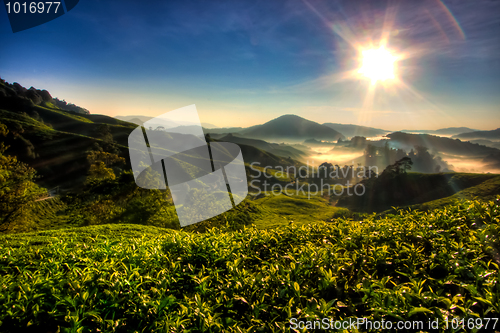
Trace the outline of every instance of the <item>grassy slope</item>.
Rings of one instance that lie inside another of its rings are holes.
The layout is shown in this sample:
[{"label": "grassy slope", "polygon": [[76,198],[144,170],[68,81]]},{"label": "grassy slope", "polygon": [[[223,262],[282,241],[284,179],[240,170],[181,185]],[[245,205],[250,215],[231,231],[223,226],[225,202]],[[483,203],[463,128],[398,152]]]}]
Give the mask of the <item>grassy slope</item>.
[{"label": "grassy slope", "polygon": [[[43,120],[43,123],[30,117],[24,116],[19,113],[4,110],[0,110],[0,121],[12,129],[15,124],[21,125],[24,131],[21,135],[33,144],[35,152],[39,156],[33,159],[22,155],[23,146],[19,146],[19,140],[11,140],[7,143],[12,146],[6,153],[17,155],[19,159],[33,167],[42,175],[41,184],[51,187],[56,185],[67,186],[75,186],[75,184],[81,184],[86,175],[86,151],[92,147],[94,143],[103,143],[100,139],[96,137],[96,132],[101,123],[94,123],[88,119],[75,113],[35,106],[34,108]],[[133,128],[116,125],[110,125],[111,131],[121,142]],[[118,146],[125,152],[127,147],[120,145]],[[53,129],[46,125],[51,124]]]},{"label": "grassy slope", "polygon": [[[415,208],[424,209],[433,209],[442,207],[446,205],[453,204],[460,200],[467,199],[472,199],[479,198],[483,200],[491,200],[500,194],[500,174],[492,177],[485,177],[485,180],[476,185],[468,187],[450,196],[443,198],[435,200],[429,201],[420,205],[416,205]],[[483,176],[481,175],[475,175],[478,176]]]},{"label": "grassy slope", "polygon": [[340,219],[334,223],[286,227],[268,231],[252,228],[239,232],[212,231],[202,235],[134,225],[105,225],[84,228],[0,236],[0,332],[62,332],[196,332],[289,331],[291,317],[309,321],[315,318],[332,318],[336,320],[359,317],[396,322],[400,320],[440,320],[439,332],[445,332],[443,318],[496,317],[500,315],[500,299],[498,243],[500,206],[498,200],[489,204],[470,203],[427,213],[413,212],[376,220],[371,217],[361,222]]},{"label": "grassy slope", "polygon": [[35,202],[31,209],[31,213],[30,215],[32,219],[28,227],[32,227],[35,230],[40,230],[65,228],[72,227],[68,223],[69,218],[66,212],[67,207],[65,203],[60,200],[60,199],[56,197],[49,199]]},{"label": "grassy slope", "polygon": [[273,143],[269,143],[263,140],[251,139],[231,135],[227,135],[219,139],[220,141],[231,142],[238,144],[242,144],[252,146],[263,150],[271,153],[275,155],[280,156],[287,158],[290,157],[294,159],[303,159],[306,155],[303,151],[293,147],[289,145],[280,145]]},{"label": "grassy slope", "polygon": [[[342,208],[332,207],[327,200],[318,195],[313,195],[309,198],[301,194],[297,195],[289,196],[282,194],[268,192],[269,195],[253,201],[260,209],[259,214],[254,223],[260,229],[264,229],[280,227],[287,225],[291,220],[295,224],[300,225],[310,223],[316,223],[329,220],[334,216],[342,213],[346,213],[348,209]],[[290,189],[288,192],[293,193]]]}]

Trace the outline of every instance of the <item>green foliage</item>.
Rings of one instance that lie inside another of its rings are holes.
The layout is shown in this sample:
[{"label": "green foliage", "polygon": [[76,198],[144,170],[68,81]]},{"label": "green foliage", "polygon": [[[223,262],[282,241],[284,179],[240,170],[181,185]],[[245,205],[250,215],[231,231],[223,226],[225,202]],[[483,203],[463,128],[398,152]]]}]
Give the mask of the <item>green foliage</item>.
[{"label": "green foliage", "polygon": [[[12,227],[13,224],[21,222],[24,210],[34,202],[39,197],[46,195],[46,191],[35,184],[36,171],[28,165],[17,160],[17,158],[9,155],[4,155],[5,151],[8,147],[2,142],[0,145],[0,228],[4,231]],[[0,136],[6,136],[8,132],[7,128],[4,124],[0,123]]]},{"label": "green foliage", "polygon": [[37,201],[31,205],[25,214],[30,223],[24,226],[24,228],[19,228],[17,231],[21,232],[38,231],[73,227],[79,226],[70,224],[67,212],[66,213],[67,207],[66,203],[62,201],[60,197],[53,197],[50,199]]},{"label": "green foliage", "polygon": [[99,161],[91,165],[89,171],[89,176],[87,179],[86,183],[98,182],[101,181],[110,180],[114,180],[116,177],[112,169],[111,168],[107,168],[105,163],[101,161]]},{"label": "green foliage", "polygon": [[405,173],[408,171],[406,170],[411,170],[411,166],[413,165],[412,159],[406,156],[405,156],[391,165],[387,166],[382,175],[383,177],[385,172],[386,173],[391,173],[396,174]]},{"label": "green foliage", "polygon": [[87,185],[93,186],[97,186],[101,182],[110,180],[114,180],[116,177],[115,173],[110,166],[116,164],[125,164],[125,159],[115,154],[110,153],[101,151],[90,151],[87,155],[87,159],[90,164],[89,173],[85,183]]},{"label": "green foliage", "polygon": [[316,320],[327,317],[336,320],[363,317],[373,320],[440,320],[439,332],[445,332],[444,319],[500,317],[499,255],[500,198],[493,202],[466,202],[430,212],[400,211],[395,215],[376,220],[373,215],[361,221],[339,219],[332,223],[284,227],[272,230],[245,229],[239,232],[224,232],[214,229],[202,234],[130,225],[108,225],[58,231],[0,236],[0,332],[16,332],[29,328],[35,331],[86,332],[281,332],[290,330],[289,319]]}]

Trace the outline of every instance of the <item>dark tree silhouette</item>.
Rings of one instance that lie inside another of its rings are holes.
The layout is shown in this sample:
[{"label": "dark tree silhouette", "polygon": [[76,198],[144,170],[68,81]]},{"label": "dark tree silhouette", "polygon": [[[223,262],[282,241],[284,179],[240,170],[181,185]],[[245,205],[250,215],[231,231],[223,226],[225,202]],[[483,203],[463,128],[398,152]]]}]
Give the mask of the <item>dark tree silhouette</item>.
[{"label": "dark tree silhouette", "polygon": [[385,168],[384,172],[388,171],[387,172],[395,174],[405,173],[408,171],[406,170],[411,170],[411,166],[413,165],[411,158],[407,157],[403,157],[403,158],[388,166]]},{"label": "dark tree silhouette", "polygon": [[410,157],[404,157],[403,158],[396,162],[399,166],[400,169],[405,173],[408,171],[406,170],[411,170],[413,163]]}]

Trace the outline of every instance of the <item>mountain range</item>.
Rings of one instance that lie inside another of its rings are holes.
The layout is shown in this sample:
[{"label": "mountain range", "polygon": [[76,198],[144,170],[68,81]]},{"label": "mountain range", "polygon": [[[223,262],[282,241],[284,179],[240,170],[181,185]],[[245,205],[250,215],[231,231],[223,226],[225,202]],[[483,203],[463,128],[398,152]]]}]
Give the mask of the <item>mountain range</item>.
[{"label": "mountain range", "polygon": [[427,147],[432,152],[437,152],[461,156],[468,156],[472,157],[477,156],[485,156],[489,154],[494,154],[499,152],[498,149],[468,142],[464,142],[458,139],[454,139],[427,134],[414,134],[399,132],[395,132],[387,135],[391,144],[391,147],[404,149],[408,151],[415,148],[417,146]]},{"label": "mountain range", "polygon": [[453,136],[453,138],[464,139],[470,140],[471,139],[483,139],[496,140],[500,140],[500,128],[497,128],[497,129],[489,131],[472,131],[467,133],[463,133]]},{"label": "mountain range", "polygon": [[402,130],[399,132],[418,133],[424,134],[445,135],[455,135],[463,133],[473,132],[478,130],[465,127],[451,127],[449,128],[444,128],[436,130]]},{"label": "mountain range", "polygon": [[[238,136],[255,138],[276,140],[283,139],[293,140],[298,138],[308,141],[315,140],[332,142],[341,139],[351,138],[355,136],[369,137],[381,137],[392,132],[391,131],[370,127],[351,124],[329,123],[319,124],[295,115],[284,115],[265,123],[246,128],[239,127],[219,128],[211,128],[205,127],[209,133],[218,134],[234,134]],[[493,131],[479,131],[465,127],[451,127],[434,130],[401,130],[400,132],[411,134],[426,134],[450,136],[455,135],[453,138],[485,138],[495,139],[500,137],[497,130]],[[329,132],[320,126],[329,127],[338,133]]]},{"label": "mountain range", "polygon": [[239,131],[238,134],[245,137],[252,138],[279,140],[302,141],[305,139],[315,139],[332,141],[336,141],[339,139],[345,139],[345,136],[337,131],[329,127],[303,118],[298,116],[288,114],[290,115],[284,115],[260,125],[256,125]]},{"label": "mountain range", "polygon": [[230,142],[235,143],[239,145],[247,145],[255,147],[276,155],[290,158],[300,160],[307,156],[307,153],[290,145],[284,144],[269,143],[262,140],[245,138],[229,134],[220,138],[219,140],[225,142]]},{"label": "mountain range", "polygon": [[390,132],[385,130],[375,128],[356,125],[350,124],[328,123],[324,123],[323,125],[327,126],[343,134],[344,136],[349,137],[359,136],[368,137],[373,137],[382,136]]}]

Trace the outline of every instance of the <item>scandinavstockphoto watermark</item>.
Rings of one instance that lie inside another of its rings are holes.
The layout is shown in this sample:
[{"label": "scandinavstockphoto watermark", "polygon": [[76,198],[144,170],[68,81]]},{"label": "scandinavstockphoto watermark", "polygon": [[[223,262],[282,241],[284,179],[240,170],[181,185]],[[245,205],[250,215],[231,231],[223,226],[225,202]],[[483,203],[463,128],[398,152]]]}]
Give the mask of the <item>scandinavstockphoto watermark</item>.
[{"label": "scandinavstockphoto watermark", "polygon": [[266,195],[279,195],[284,194],[289,196],[298,195],[303,195],[309,197],[319,195],[329,195],[340,196],[345,194],[349,196],[363,196],[366,191],[365,185],[359,182],[363,179],[374,177],[378,177],[378,166],[359,166],[347,165],[342,167],[324,163],[318,167],[314,167],[314,162],[307,161],[305,165],[284,167],[280,166],[261,166],[261,163],[255,162],[250,164],[251,174],[250,188],[256,191],[255,195],[259,195],[263,193]]},{"label": "scandinavstockphoto watermark", "polygon": [[477,317],[467,318],[446,318],[442,320],[437,319],[424,321],[420,320],[401,320],[393,322],[384,320],[371,320],[365,317],[359,318],[351,318],[344,320],[335,320],[332,318],[325,318],[312,320],[308,320],[293,318],[289,319],[290,329],[295,330],[322,330],[320,331],[330,330],[341,331],[339,330],[358,331],[389,331],[393,330],[400,331],[410,331],[437,330],[442,329],[447,330],[451,329],[455,331],[468,331],[484,329],[493,331],[497,328],[499,319],[497,318],[481,318]]},{"label": "scandinavstockphoto watermark", "polygon": [[241,150],[238,145],[228,142],[208,142],[204,133],[195,105],[191,105],[165,113],[149,120],[132,131],[128,138],[130,160],[136,185],[145,189],[165,190],[169,188],[181,227],[200,222],[228,211],[243,201],[248,193],[244,162]]}]

